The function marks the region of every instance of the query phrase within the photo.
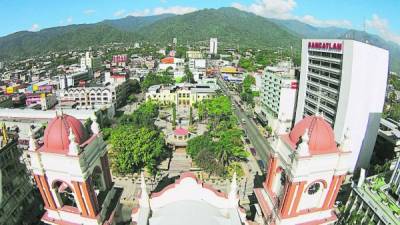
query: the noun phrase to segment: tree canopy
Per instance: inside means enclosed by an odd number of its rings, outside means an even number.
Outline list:
[[[144,127],[138,128],[134,126],[124,125],[125,126],[120,126],[113,130],[109,141],[112,146],[111,157],[113,169],[119,173],[123,174],[136,172],[137,171],[144,167],[150,172],[154,172],[158,163],[166,151],[165,142],[163,136],[160,132]]]
[[[141,86],[143,90],[147,90],[150,86],[161,84],[174,84],[174,81],[172,76],[163,74],[161,75],[160,75],[150,72],[141,83]]]

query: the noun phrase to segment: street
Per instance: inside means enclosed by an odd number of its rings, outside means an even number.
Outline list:
[[[265,137],[261,133],[258,129],[256,124],[253,119],[248,117],[245,112],[241,109],[239,105],[235,103],[234,96],[231,95],[225,83],[220,79],[218,79],[218,83],[221,88],[224,92],[227,95],[231,98],[234,108],[235,113],[244,128],[246,132],[248,137],[255,148],[257,154],[255,156],[257,160],[263,160],[263,168],[260,169],[265,173],[265,166],[268,161],[268,154],[271,148]],[[242,121],[244,119],[245,123],[243,125]]]

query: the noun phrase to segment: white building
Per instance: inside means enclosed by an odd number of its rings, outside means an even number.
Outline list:
[[[91,52],[86,52],[84,57],[81,58],[81,70],[84,71],[85,71],[92,68],[92,57],[90,53]]]
[[[210,49],[209,53],[212,54],[217,54],[218,50],[217,52],[218,48],[218,39],[216,38],[210,38]]]
[[[297,98],[298,82],[295,77],[295,71],[291,62],[280,62],[277,66],[271,67],[266,67],[263,74],[261,92],[260,99],[261,97],[261,111],[262,117],[268,121],[268,125],[275,131],[279,133],[286,132],[292,127],[295,114],[295,107]],[[279,126],[280,131],[276,131]]]
[[[61,91],[70,87],[74,87],[78,85],[80,81],[86,81],[90,79],[89,71],[85,70],[86,71],[77,72],[72,74],[62,75],[59,76],[59,84]]]
[[[132,220],[133,224],[142,225],[189,225],[249,225],[244,211],[239,205],[238,189],[235,174],[232,180],[230,191],[228,194],[220,192],[208,185],[201,182],[192,173],[183,173],[176,182],[166,187],[161,191],[153,194],[149,197],[146,188],[145,180],[143,174],[141,180],[141,192],[138,206],[132,210]]]
[[[384,102],[387,77],[389,56],[388,51],[365,43],[351,40],[307,40],[302,41],[302,61],[298,100],[296,114],[296,121],[300,121],[305,115],[312,115],[318,112],[323,113],[324,117],[334,128],[336,140],[341,140],[347,127],[351,131],[353,150],[352,156],[353,168],[358,167],[368,168],[370,159],[375,143]]]
[[[195,82],[198,82],[206,76],[206,71],[207,63],[206,59],[189,59],[189,64],[188,66],[190,71],[192,72],[193,76]]]
[[[262,224],[267,225],[272,224],[276,225],[313,224],[324,225],[333,224],[337,221],[337,217],[335,213],[335,206],[336,198],[350,168],[352,164],[351,159],[350,138],[347,133],[339,145],[335,140],[333,131],[329,123],[327,123],[321,115],[315,115],[313,116],[308,116],[297,123],[289,133],[278,136],[272,146],[272,151],[269,156],[269,160],[266,178],[262,188],[255,188],[254,192],[261,210],[257,211],[256,221]]]

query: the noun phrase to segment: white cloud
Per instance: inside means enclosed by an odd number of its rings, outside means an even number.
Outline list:
[[[40,26],[37,24],[32,24],[31,28],[28,30],[34,32],[39,30]]]
[[[122,9],[120,10],[119,10],[115,12],[114,11],[114,16],[117,17],[123,17],[127,15],[125,13],[126,11]]]
[[[256,0],[255,2],[251,4],[246,6],[239,3],[233,3],[232,6],[241,10],[248,11],[258,15],[271,18],[284,19],[291,19],[292,17],[292,12],[295,7],[296,7],[297,3],[293,0]]]
[[[58,23],[63,26],[72,24],[73,20],[73,19],[71,16],[65,19],[66,20],[62,20]]]
[[[190,13],[196,11],[197,11],[197,9],[193,7],[192,7],[174,6],[173,7],[169,7],[165,8],[161,7],[156,7],[158,8],[153,9],[153,14],[156,15],[164,14],[169,13],[180,15]]]
[[[297,18],[299,19],[298,20],[315,26],[324,27],[332,26],[339,27],[351,27],[352,25],[352,23],[348,20],[320,20],[310,15],[306,15],[302,17]]]
[[[180,15],[196,11],[199,9],[193,7],[175,6],[171,6],[173,7],[158,7],[151,9],[146,9],[138,11],[134,11],[127,14],[127,15],[134,16],[147,16],[154,15],[167,14],[167,13]]]
[[[396,43],[399,44],[400,44],[400,35],[395,34],[395,33],[390,30],[389,23],[386,19],[382,18],[381,19],[378,15],[374,14],[370,20],[366,20],[366,24],[367,28],[373,29],[375,31],[381,36],[385,39]]]
[[[322,20],[318,19],[311,15],[299,16],[294,15],[293,12],[297,5],[296,0],[256,0],[255,2],[249,5],[243,5],[239,3],[233,3],[232,6],[241,10],[247,11],[265,17],[269,18],[282,19],[294,19],[316,26],[320,26],[324,27],[328,26],[351,27],[351,22],[347,20]]]
[[[128,13],[129,16],[137,16],[135,17],[147,16],[151,14],[151,10],[149,9],[143,9],[145,10],[135,11]]]
[[[93,9],[87,9],[82,12],[86,15],[91,15],[95,13],[96,11]]]

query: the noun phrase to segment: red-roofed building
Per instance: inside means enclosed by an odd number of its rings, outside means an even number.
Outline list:
[[[262,214],[257,218],[266,224],[287,225],[298,224],[332,224],[338,219],[334,213],[335,201],[341,186],[351,168],[351,142],[348,133],[345,136],[341,143],[337,144],[335,141],[334,133],[329,123],[325,121],[321,115],[309,116],[298,122],[288,134],[284,134],[276,137],[269,159],[266,178],[262,188],[258,188],[254,190]]]

